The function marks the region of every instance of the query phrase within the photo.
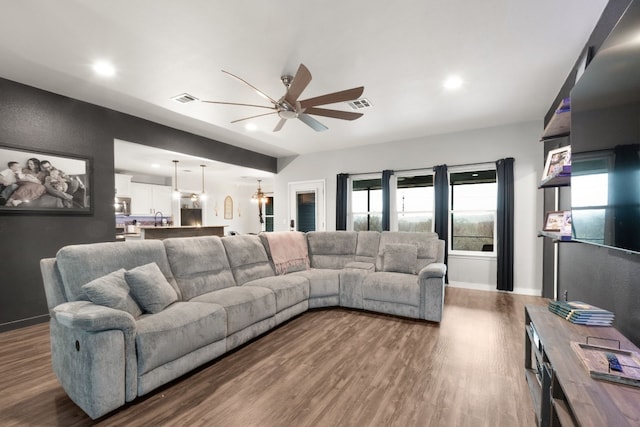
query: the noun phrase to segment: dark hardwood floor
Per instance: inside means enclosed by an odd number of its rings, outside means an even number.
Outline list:
[[[447,288],[444,317],[441,324],[336,308],[307,312],[235,351],[93,422],[65,395],[51,370],[48,325],[42,324],[0,334],[0,426],[81,426],[90,425],[149,426],[153,425],[198,426],[535,426],[534,412],[524,376],[524,304],[547,304],[543,298],[452,288]]]

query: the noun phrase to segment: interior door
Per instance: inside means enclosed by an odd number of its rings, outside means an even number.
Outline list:
[[[303,232],[314,231],[325,231],[325,184],[324,180],[319,180],[315,181],[309,181],[289,183],[289,200],[290,212],[289,219],[290,229]]]

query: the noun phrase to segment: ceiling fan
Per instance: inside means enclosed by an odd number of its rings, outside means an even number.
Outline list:
[[[297,118],[316,131],[323,131],[329,129],[310,115],[327,117],[345,120],[354,120],[362,116],[362,113],[343,111],[333,109],[317,108],[318,106],[354,100],[360,97],[364,90],[363,86],[306,99],[298,101],[298,99],[312,79],[311,73],[304,64],[300,64],[295,76],[285,75],[281,76],[281,80],[286,88],[285,94],[277,101],[238,76],[224,70],[222,71],[252,88],[255,92],[273,104],[272,106],[216,101],[200,101],[205,103],[245,106],[264,108],[272,110],[271,112],[252,116],[232,121],[232,123],[277,113],[280,119],[273,131],[276,132],[282,129],[287,120]]]

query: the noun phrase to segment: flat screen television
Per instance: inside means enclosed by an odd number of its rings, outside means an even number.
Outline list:
[[[574,240],[640,253],[640,0],[631,3],[571,91],[571,142],[572,160],[571,183],[572,236]]]

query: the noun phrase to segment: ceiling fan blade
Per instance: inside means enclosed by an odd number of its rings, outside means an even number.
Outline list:
[[[232,105],[241,106],[246,106],[262,108],[270,109],[272,110],[276,108],[274,107],[267,106],[252,104],[237,103],[231,102],[227,102],[211,101],[201,100],[200,102],[210,103],[215,104]]]
[[[236,79],[242,82],[252,88],[255,92],[275,105],[278,105],[278,102],[261,91],[243,79],[231,73],[224,70],[222,70],[222,72],[227,74]]]
[[[285,100],[291,105],[295,105],[295,103],[301,94],[308,85],[312,79],[311,73],[308,69],[304,64],[300,64],[300,65],[285,96]]]
[[[320,132],[321,131],[326,131],[328,128],[314,118],[306,114],[303,113],[298,115],[298,119],[299,119],[310,127],[316,131]]]
[[[273,128],[273,132],[277,132],[281,130],[284,124],[286,123],[287,119],[281,118],[274,129]]]
[[[256,115],[235,120],[230,122],[231,123],[235,123],[246,120],[264,116],[273,114],[277,113],[277,111],[273,111],[273,112]]]
[[[300,101],[300,105],[302,109],[316,106],[329,104],[353,100],[359,98],[362,94],[364,90],[363,86],[354,88],[324,95]]]
[[[345,111],[341,111],[332,109],[327,109],[321,108],[311,107],[304,110],[304,114],[309,114],[322,116],[346,120],[354,120],[359,118],[364,115],[361,113]]]

